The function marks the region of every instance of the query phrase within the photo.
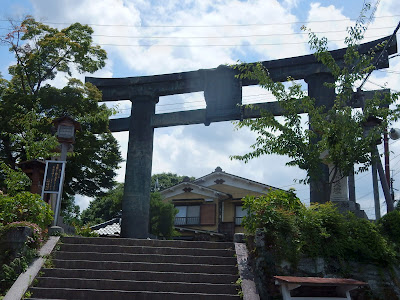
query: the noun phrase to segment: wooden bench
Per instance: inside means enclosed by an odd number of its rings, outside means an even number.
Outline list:
[[[305,277],[285,276],[274,276],[275,280],[275,284],[280,285],[283,300],[341,300],[346,299],[351,300],[349,292],[359,287],[369,285],[365,282],[359,281],[353,279],[333,278]]]

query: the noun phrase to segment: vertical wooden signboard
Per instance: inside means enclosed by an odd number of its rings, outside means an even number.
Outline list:
[[[60,209],[61,203],[62,188],[63,186],[66,161],[46,161],[45,175],[44,178],[42,192],[42,199],[44,199],[44,194],[57,194],[57,199],[54,214],[54,225],[57,225],[58,217]]]

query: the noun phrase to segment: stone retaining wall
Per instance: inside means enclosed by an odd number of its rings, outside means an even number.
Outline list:
[[[334,278],[351,278],[369,283],[369,287],[357,289],[351,292],[351,296],[353,300],[375,299],[378,300],[393,300],[400,299],[400,266],[385,267],[372,264],[366,264],[354,262],[341,263],[338,261],[328,261],[322,258],[310,259],[312,258],[301,258],[297,266],[293,266],[287,261],[276,262],[272,253],[266,249],[262,233],[255,236],[257,237],[249,238],[247,242],[251,255],[251,262],[254,272],[256,284],[260,295],[261,300],[281,299],[279,287],[275,285],[275,281],[272,277],[276,275],[289,276],[319,277]]]

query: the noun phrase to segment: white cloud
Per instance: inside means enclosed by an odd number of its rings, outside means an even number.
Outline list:
[[[338,7],[335,1],[311,2],[293,0],[275,1],[251,0],[247,1],[231,0],[204,0],[200,1],[188,0],[151,1],[141,0],[57,0],[31,0],[36,16],[52,22],[71,23],[76,21],[104,26],[94,26],[96,42],[104,46],[110,56],[106,69],[94,75],[99,77],[124,76],[137,76],[194,70],[202,68],[212,68],[225,63],[233,63],[238,59],[249,61],[266,60],[309,54],[306,35],[298,35],[300,24],[295,22],[299,20],[295,14],[300,8],[309,21],[306,25],[316,32],[325,32],[328,39],[336,40],[329,45],[333,48],[342,47],[347,27],[354,23],[350,20],[346,6]],[[295,168],[284,167],[286,157],[270,156],[263,157],[246,164],[230,160],[229,155],[246,152],[254,139],[254,134],[248,131],[235,132],[231,123],[218,123],[207,127],[200,125],[159,129],[155,129],[153,173],[169,172],[198,177],[213,171],[216,166],[221,166],[225,171],[278,187],[291,185],[294,178],[303,178],[305,173]],[[393,14],[400,14],[397,1],[381,1],[376,13],[377,17],[367,30],[367,39],[373,39],[378,34],[387,34],[394,30],[396,18],[379,18]],[[188,103],[201,98],[197,94],[194,98],[184,95],[169,99],[161,99],[157,108],[159,112],[169,107],[187,108],[196,105]],[[265,100],[266,92],[256,88],[247,88],[248,92],[243,99],[250,103]],[[381,84],[387,81],[390,87],[399,86],[399,76],[388,75],[384,77],[372,76],[371,80]],[[116,133],[115,135],[121,146],[122,155],[126,158],[128,133]],[[308,187],[293,185],[299,189],[303,201],[308,199]],[[248,45],[250,46],[200,47],[195,46],[204,44],[225,45]],[[125,163],[123,163],[117,181],[124,181]],[[124,116],[129,115],[129,105],[121,104]],[[122,46],[138,44],[155,45],[150,47]],[[161,106],[169,103],[186,102],[177,106]],[[340,20],[340,22],[323,22],[309,23],[312,21]],[[250,24],[276,24],[267,26],[244,26]],[[64,78],[57,78],[57,84],[62,85]],[[170,45],[188,45],[192,47],[174,47]],[[375,29],[392,25],[392,29]],[[158,27],[144,27],[150,25],[165,25]],[[398,64],[393,61],[392,65],[398,69]],[[280,44],[262,46],[257,44]],[[108,46],[104,44],[112,44],[120,46]],[[150,39],[145,37],[163,37]],[[331,33],[327,31],[341,31]],[[111,24],[119,26],[107,26]]]
[[[310,3],[310,9],[308,13],[308,22],[307,27],[317,34],[318,37],[326,37],[328,40],[328,46],[330,50],[345,47],[344,40],[347,35],[347,28],[355,23],[351,21],[349,17],[345,16],[343,8],[338,8],[333,5],[323,6],[320,2]]]

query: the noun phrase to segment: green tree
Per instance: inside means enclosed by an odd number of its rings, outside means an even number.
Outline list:
[[[154,174],[151,179],[151,191],[153,192],[163,190],[169,187],[176,185],[181,182],[183,182],[185,178],[187,178],[191,181],[195,180],[195,177],[180,176],[176,174],[172,173],[161,173],[159,174]]]
[[[104,194],[104,195],[96,197],[93,201],[90,202],[89,207],[82,212],[81,216],[81,220],[83,224],[89,223],[93,225],[107,221],[117,216],[120,212],[122,208],[122,200],[123,196],[124,184],[122,183],[117,183],[114,187]]]
[[[166,203],[161,201],[161,196],[158,192],[154,192],[154,187],[158,178],[159,185],[162,189],[166,189],[183,181],[186,176],[181,176],[171,173],[162,173],[152,175],[152,189],[150,203],[150,232],[155,235],[170,238],[174,233],[173,228],[175,217],[177,211],[171,203]],[[124,187],[123,183],[118,183],[104,195],[97,197],[92,201],[87,209],[82,212],[81,216],[81,220],[84,224],[88,223],[93,224],[104,222],[111,219],[119,214],[122,208],[123,189]],[[191,180],[195,179],[191,176]]]
[[[94,86],[88,83],[84,84],[77,79],[69,78],[68,84],[59,90],[48,83],[59,73],[64,73],[70,76],[73,70],[92,73],[105,66],[106,52],[98,46],[93,45],[92,36],[93,31],[89,26],[76,23],[60,30],[45,25],[28,16],[20,25],[12,24],[12,30],[8,35],[2,38],[2,42],[8,45],[15,55],[16,63],[9,68],[10,80],[0,80],[0,156],[0,160],[13,170],[17,170],[20,162],[32,159],[46,159],[53,156],[58,144],[54,135],[52,120],[67,114],[82,124],[82,130],[77,132],[74,153],[68,158],[62,207],[65,212],[76,213],[78,208],[72,203],[75,194],[90,196],[101,195],[105,189],[111,188],[114,184],[113,180],[118,164],[121,160],[117,142],[108,129],[108,120],[114,111],[101,104],[101,93]],[[5,173],[0,171],[0,188],[6,189],[3,184]]]
[[[178,213],[178,209],[176,209],[172,203],[167,203],[162,201],[161,194],[157,192],[153,192],[155,193],[151,193],[150,206],[150,224],[149,222],[150,229],[150,233],[157,236],[166,238],[170,238],[176,235],[174,228],[175,215]]]
[[[366,170],[370,164],[370,154],[384,129],[392,122],[398,119],[399,109],[390,110],[387,105],[394,104],[399,94],[384,95],[376,94],[373,99],[365,102],[363,110],[356,110],[352,109],[353,92],[365,74],[374,69],[373,61],[376,49],[366,54],[361,54],[357,51],[358,43],[362,40],[365,29],[361,21],[354,26],[348,29],[349,36],[345,41],[347,47],[343,63],[339,65],[328,51],[326,38],[319,38],[309,30],[310,46],[315,52],[316,59],[324,65],[334,77],[334,83],[324,83],[329,87],[336,90],[336,97],[332,107],[319,107],[315,105],[315,100],[307,96],[303,90],[301,84],[289,78],[287,84],[273,81],[270,76],[268,70],[260,64],[242,64],[234,67],[240,71],[239,77],[258,81],[260,86],[272,92],[283,110],[282,117],[276,117],[267,111],[262,112],[262,117],[257,119],[247,119],[237,123],[237,128],[247,127],[258,134],[256,141],[251,145],[252,151],[243,155],[235,155],[231,158],[246,161],[265,154],[276,154],[289,156],[288,166],[297,166],[307,172],[306,178],[300,181],[308,184],[310,177],[316,178],[320,177],[321,154],[328,150],[329,156],[329,161],[334,167],[335,174],[348,175],[356,163],[361,165],[360,171]],[[366,134],[363,128],[370,117],[379,118],[382,122]],[[306,124],[298,112],[308,112],[308,117]],[[378,48],[382,50],[382,44]]]

